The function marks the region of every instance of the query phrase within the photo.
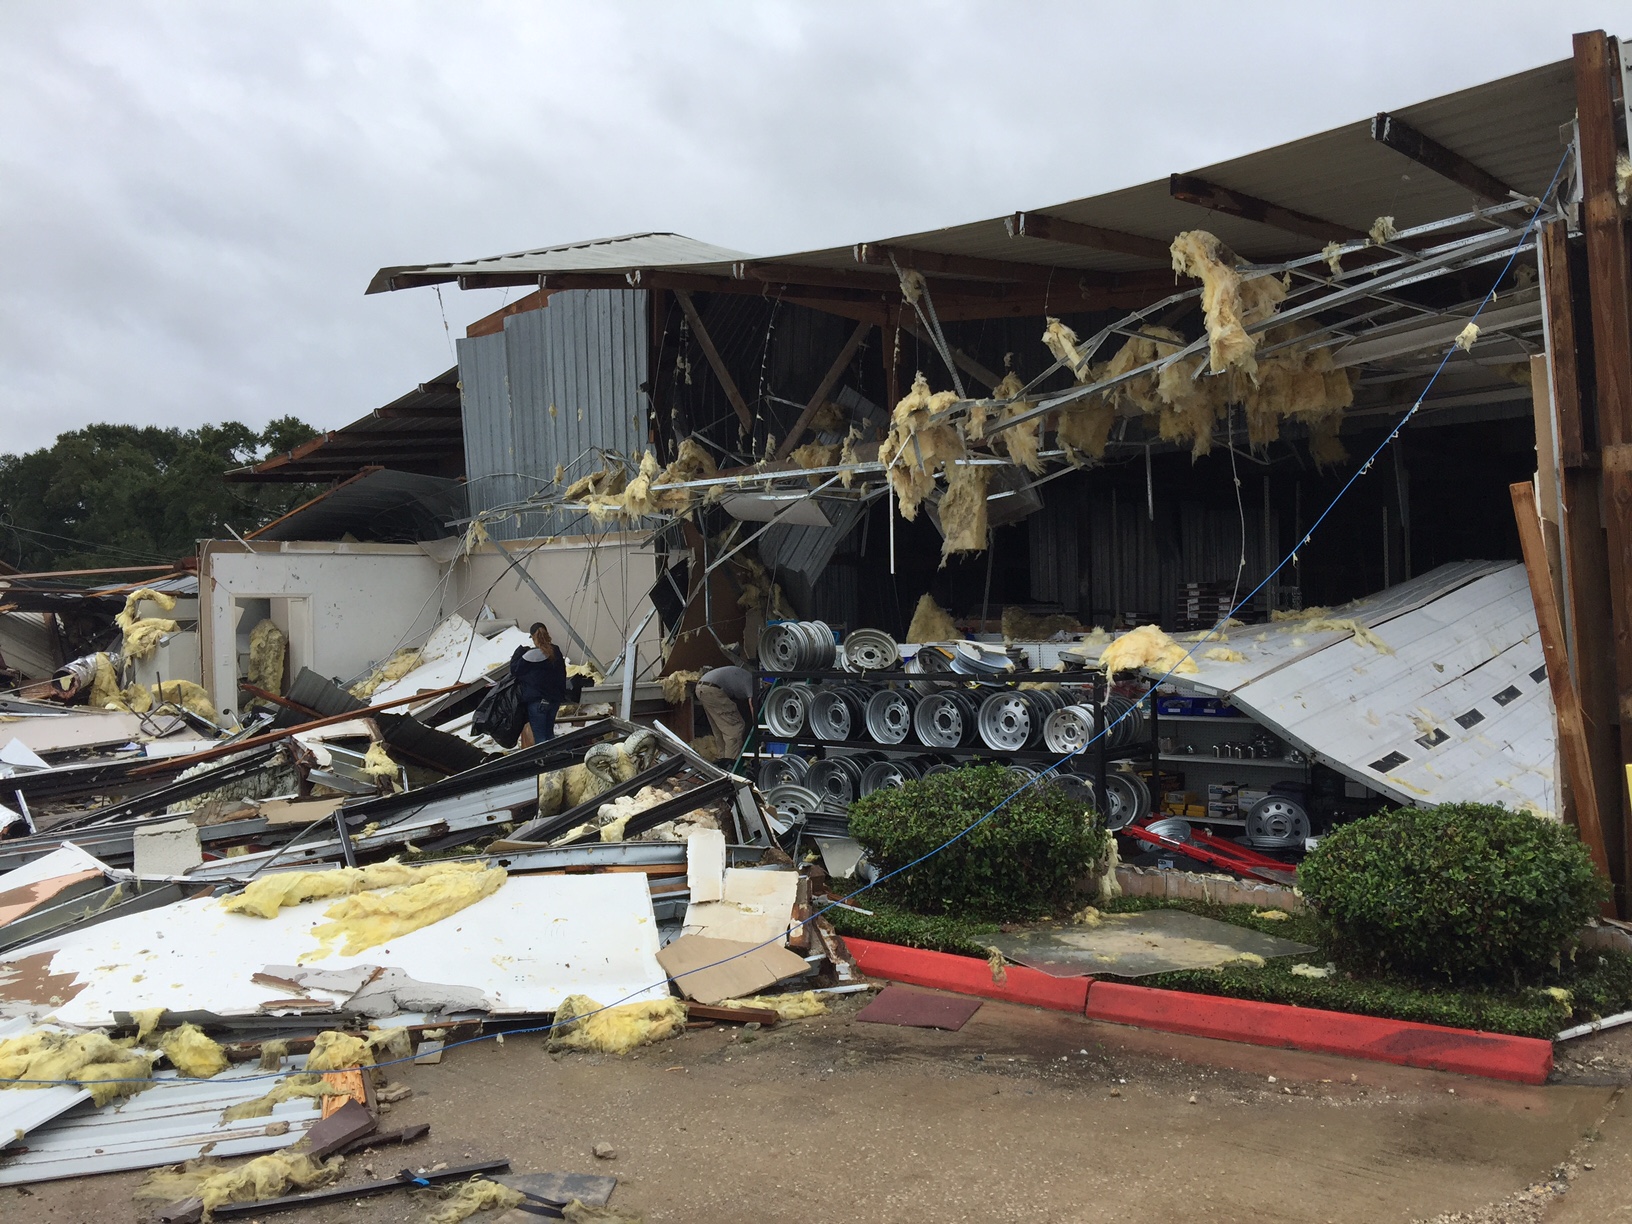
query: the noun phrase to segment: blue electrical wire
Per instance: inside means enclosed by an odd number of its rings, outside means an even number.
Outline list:
[[[998,814],[1013,801],[1114,730],[1142,702],[1153,695],[1202,644],[1200,640],[1189,647],[1160,678],[1152,682],[1142,697],[1075,751],[1064,756],[1021,785],[968,826],[919,857],[864,884],[842,898],[830,901],[796,925],[809,925],[839,906],[947,850]],[[1215,633],[1287,566],[1359,479],[1370,471],[1375,461],[1419,410],[1458,346],[1453,342],[1446,350],[1434,372],[1415,401],[1359,468],[1354,472],[1289,553],[1254,588],[1232,606],[1214,627]],[[1495,296],[1529,238],[1571,155],[1567,149],[1508,259],[1469,320],[1473,324]],[[742,951],[673,976],[571,1019],[568,1024],[628,1003],[681,978],[715,968],[768,947],[785,943],[785,932]],[[18,1079],[0,1079],[0,1084],[81,1085],[81,1081],[69,1079]],[[164,1080],[148,1078],[98,1080],[94,1082],[160,1085],[191,1082],[182,1078]],[[507,1034],[495,1031],[444,1045],[444,1050],[502,1038]],[[555,1021],[544,1025],[509,1030],[508,1035],[520,1036],[551,1032],[561,1026]],[[239,1077],[235,1082],[246,1083],[306,1073],[294,1070]],[[381,1068],[412,1062],[416,1054],[370,1065]],[[449,1021],[448,1028],[460,1022]]]

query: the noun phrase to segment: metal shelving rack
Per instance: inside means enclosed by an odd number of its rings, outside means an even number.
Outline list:
[[[1045,748],[1015,751],[993,750],[980,741],[956,748],[934,748],[911,739],[899,744],[884,744],[870,739],[838,741],[819,739],[807,728],[798,736],[789,737],[773,734],[760,720],[765,698],[776,682],[865,682],[870,683],[957,686],[973,684],[982,689],[1015,688],[1026,682],[1058,683],[1086,689],[1086,704],[1094,712],[1095,747],[1088,752],[1095,795],[1103,805],[1107,791],[1107,768],[1110,762],[1147,758],[1152,772],[1152,807],[1159,805],[1160,765],[1158,754],[1159,718],[1153,698],[1142,703],[1149,733],[1138,743],[1111,750],[1104,747],[1106,679],[1101,672],[1018,671],[979,676],[956,672],[856,671],[837,670],[771,671],[756,668],[755,734],[759,744],[777,743],[815,751],[818,759],[825,759],[829,750],[868,751],[908,756],[934,754],[965,763],[984,761],[1011,761],[1024,764],[1053,765],[1061,758]]]

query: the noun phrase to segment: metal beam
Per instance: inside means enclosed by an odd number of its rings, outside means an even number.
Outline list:
[[[854,258],[859,264],[891,266],[892,258],[903,268],[911,268],[926,276],[945,275],[1034,284],[1057,283],[1063,288],[1077,283],[1079,277],[1096,278],[1092,273],[1040,264],[939,253],[882,244],[864,243],[853,247]]]
[[[1005,224],[1011,238],[1025,237],[1074,245],[1155,260],[1165,264],[1171,259],[1169,244],[1163,241],[1054,217],[1043,213],[1020,211],[1005,220]]]
[[[1170,194],[1173,198],[1207,209],[1294,233],[1327,241],[1365,238],[1365,233],[1275,204],[1247,194],[1229,189],[1192,175],[1172,174],[1170,178]]]
[[[674,293],[710,365],[738,416],[744,431],[751,434],[753,428],[753,415],[740,392],[730,372],[705,326],[688,290],[678,289]]]
[[[1373,117],[1371,128],[1372,139],[1492,203],[1504,202],[1519,193],[1462,155],[1433,140],[1406,122],[1384,111]]]
[[[586,659],[593,664],[601,674],[606,675],[606,669],[570,621],[559,609],[528,571],[498,539],[490,537],[489,541],[562,624],[570,638],[584,653]]]

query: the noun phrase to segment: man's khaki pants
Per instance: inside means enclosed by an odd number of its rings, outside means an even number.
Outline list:
[[[716,739],[720,757],[734,760],[743,747],[745,736],[745,723],[739,708],[734,700],[723,690],[713,684],[699,683],[696,688],[696,697],[705,709]]]

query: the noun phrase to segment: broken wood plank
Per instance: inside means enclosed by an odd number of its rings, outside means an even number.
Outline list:
[[[1571,680],[1561,612],[1554,596],[1532,483],[1522,481],[1509,486],[1544,655],[1548,679],[1558,719],[1560,756],[1569,772],[1575,797],[1580,836],[1605,880],[1611,877],[1592,772],[1592,764],[1577,691]]]
[[[368,1136],[375,1130],[376,1122],[372,1114],[362,1105],[350,1098],[345,1098],[339,1108],[326,1114],[307,1132],[306,1149],[313,1159],[320,1161],[349,1144]]]
[[[734,1023],[756,1022],[768,1028],[778,1023],[780,1017],[773,1009],[748,1007],[739,1008],[687,1002],[687,1014],[690,1019]]]

